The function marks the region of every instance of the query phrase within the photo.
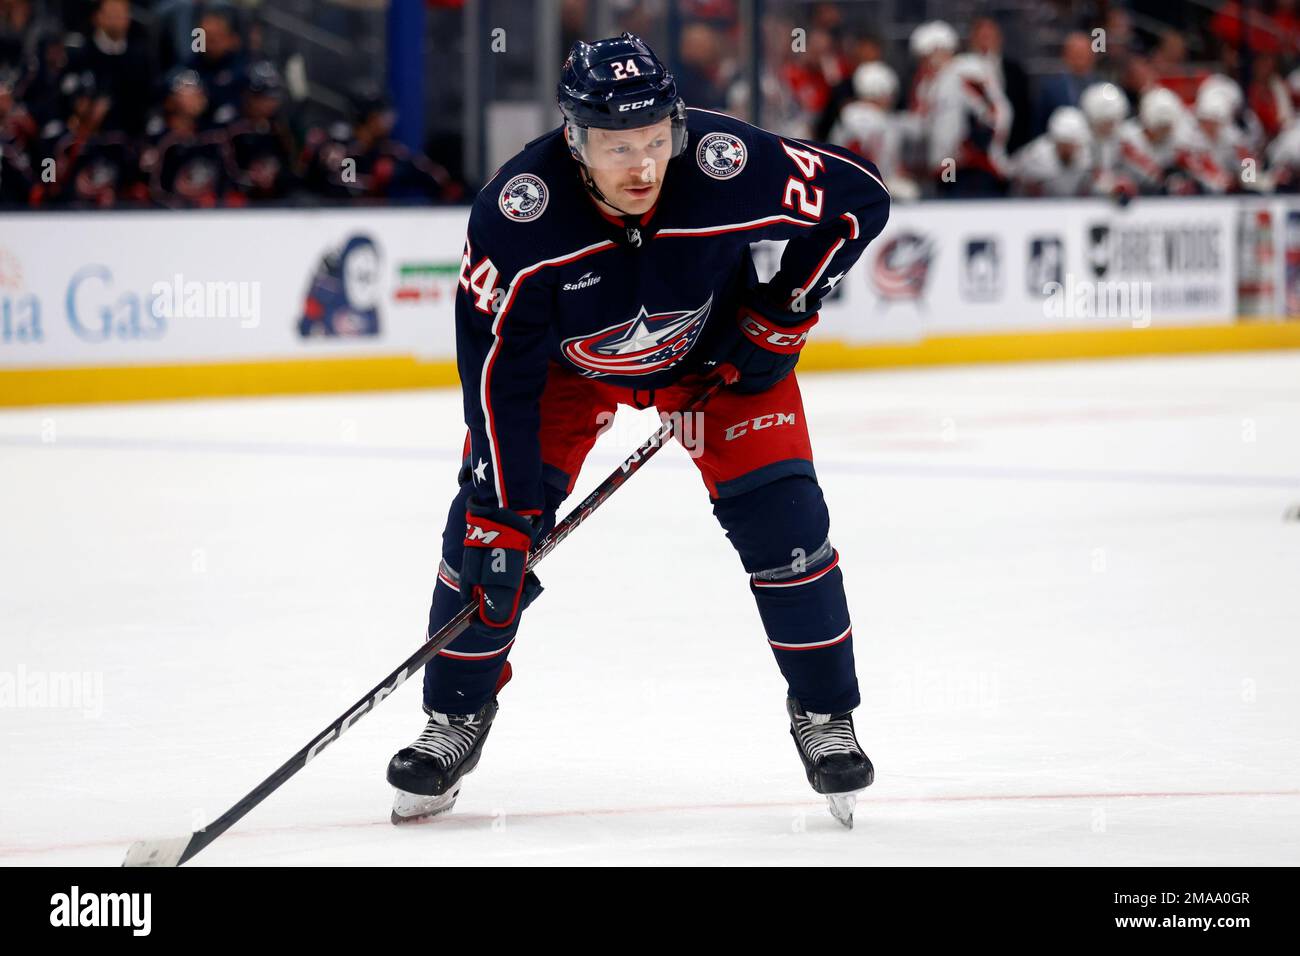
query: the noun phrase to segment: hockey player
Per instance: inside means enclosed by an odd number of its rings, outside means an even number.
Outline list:
[[[1230,178],[1233,184],[1229,188],[1236,192],[1238,185],[1249,181],[1242,178],[1242,172],[1253,158],[1243,135],[1234,123],[1234,104],[1229,92],[1221,86],[1202,86],[1197,94],[1194,110],[1196,121],[1195,146]]]
[[[922,120],[929,118],[935,106],[935,83],[939,75],[956,54],[959,44],[957,33],[947,22],[936,20],[923,23],[915,28],[910,36],[909,45],[910,52],[916,63],[907,100],[907,110]]]
[[[1049,119],[1047,132],[1024,146],[1012,160],[1013,189],[1014,195],[1064,197],[1085,195],[1090,191],[1095,169],[1092,162],[1091,141],[1087,121],[1081,111],[1075,107],[1063,106],[1054,110]]]
[[[1245,95],[1240,85],[1230,77],[1221,73],[1215,73],[1206,77],[1197,88],[1197,99],[1212,89],[1221,90],[1231,103],[1232,123],[1236,131],[1250,155],[1259,155],[1268,141],[1268,137],[1262,123],[1245,101]]]
[[[1130,196],[1137,194],[1137,183],[1120,169],[1121,146],[1119,133],[1121,125],[1129,116],[1129,103],[1123,91],[1115,84],[1104,82],[1093,84],[1085,89],[1080,98],[1080,108],[1088,121],[1091,138],[1092,164],[1094,168],[1093,192],[1099,195]]]
[[[1176,95],[1165,87],[1154,87],[1142,95],[1136,119],[1125,122],[1120,129],[1121,151],[1121,168],[1135,179],[1143,193],[1193,194],[1198,193],[1224,193],[1231,184],[1231,178],[1216,165],[1197,137],[1194,120]]]
[[[1300,193],[1300,120],[1294,120],[1269,146],[1267,154],[1268,161],[1267,188],[1280,193]]]
[[[676,412],[715,374],[730,383],[704,409],[701,453],[694,459],[721,523],[745,568],[772,651],[788,685],[789,726],[809,780],[841,821],[851,826],[853,795],[873,782],[873,767],[855,738],[851,713],[860,701],[853,660],[852,631],[838,557],[829,537],[829,517],[816,476],[794,367],[824,297],[843,277],[888,219],[889,196],[872,164],[842,149],[779,136],[726,115],[685,107],[662,63],[642,40],[628,34],[573,46],[557,88],[564,124],[530,143],[493,176],[472,205],[456,303],[457,351],[469,437],[448,519],[428,625],[433,634],[468,601],[479,606],[474,625],[430,662],[424,680],[425,730],[391,759],[386,776],[395,789],[394,823],[447,811],[455,801],[464,774],[475,768],[498,708],[496,693],[509,677],[507,658],[523,612],[541,588],[525,569],[530,547],[552,527],[605,418],[619,405]],[[769,282],[759,283],[748,245],[762,239],[788,239],[779,270]]]
[[[1012,120],[1010,104],[985,58],[975,54],[960,54],[945,65],[934,82],[932,108],[928,127],[927,158],[940,196],[955,198],[988,197],[1005,194],[1009,169],[1006,147]]]
[[[892,196],[901,199],[919,199],[919,187],[905,175],[901,167],[903,129],[899,115],[894,110],[898,88],[898,77],[888,65],[878,62],[870,62],[859,65],[853,75],[852,84],[856,99],[844,106],[830,134],[830,142],[847,148],[873,162],[881,174]]]

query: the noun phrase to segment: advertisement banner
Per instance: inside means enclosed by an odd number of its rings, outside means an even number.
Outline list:
[[[853,343],[922,341],[928,337],[1085,329],[1165,327],[1232,323],[1237,312],[1237,204],[1232,200],[1143,199],[1122,207],[1105,200],[1041,200],[1029,202],[956,202],[895,205],[885,230],[868,248],[859,264],[823,305],[820,334]],[[774,266],[777,257],[769,252],[764,258]]]
[[[0,369],[142,366],[388,356],[447,362],[454,358],[453,304],[469,208],[40,214],[0,216]],[[1140,199],[1124,207],[1100,199],[895,204],[887,227],[824,302],[814,343],[909,345],[935,338],[1040,332],[1226,325],[1236,321],[1240,294],[1259,313],[1296,308],[1300,276],[1300,214],[1279,204],[1262,217],[1235,199]],[[754,247],[760,277],[776,271],[782,244],[762,242]],[[1269,260],[1262,251],[1271,240],[1279,247]],[[1245,252],[1246,281],[1239,289],[1238,276]]]
[[[194,213],[97,213],[0,217],[0,368],[174,364],[375,355],[411,355],[428,359],[453,357],[452,301],[458,277],[468,209],[300,211],[294,210]]]

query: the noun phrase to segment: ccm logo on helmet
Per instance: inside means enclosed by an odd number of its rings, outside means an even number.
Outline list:
[[[756,431],[777,426],[795,424],[795,413],[778,413],[767,414],[735,424],[727,428],[725,432],[725,441],[731,441],[743,436],[751,431]]]
[[[623,112],[641,108],[654,104],[655,101],[652,97],[651,99],[619,105],[618,111]]]

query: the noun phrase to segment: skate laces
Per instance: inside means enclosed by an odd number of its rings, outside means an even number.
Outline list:
[[[794,717],[795,728],[801,746],[810,759],[815,762],[835,754],[849,754],[864,755],[855,738],[850,714],[845,714],[837,717],[827,714],[806,713]]]
[[[429,723],[409,748],[432,757],[444,766],[451,766],[471,749],[478,734],[479,722],[476,715],[453,716],[431,711]]]

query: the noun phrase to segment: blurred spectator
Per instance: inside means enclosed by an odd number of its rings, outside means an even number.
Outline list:
[[[309,133],[303,159],[306,183],[313,192],[326,197],[374,200],[423,198],[438,201],[453,201],[461,197],[462,189],[443,169],[423,155],[413,154],[402,143],[389,138],[396,118],[392,108],[385,97],[373,90],[361,89],[354,94],[355,124],[335,123],[326,130],[315,129]]]
[[[150,122],[149,141],[140,166],[148,178],[149,196],[158,204],[174,208],[209,208],[223,203],[239,205],[243,202],[235,188],[225,136],[207,123],[206,118],[211,112],[202,80],[195,70],[178,69],[171,75],[162,115]]]
[[[678,91],[687,105],[713,110],[722,110],[725,105],[725,86],[721,72],[723,67],[721,38],[713,27],[705,23],[697,22],[686,25],[682,30],[679,51],[679,64],[675,71]]]
[[[152,10],[156,23],[157,47],[155,53],[157,69],[168,74],[177,67],[189,62],[192,53],[193,33],[196,16],[200,13],[194,0],[155,0]]]
[[[1145,57],[1135,55],[1129,59],[1124,74],[1119,78],[1118,82],[1131,104],[1138,104],[1145,93],[1158,85],[1158,74]]]
[[[52,31],[42,35],[37,42],[35,55],[28,62],[15,90],[15,95],[25,107],[36,127],[54,119],[61,119],[61,96],[59,90],[59,81],[69,64],[69,55],[62,35]]]
[[[854,88],[854,73],[851,74],[831,89],[827,104],[814,125],[813,138],[822,141],[829,140],[832,129],[839,118],[841,109],[857,95]],[[852,55],[850,59],[854,71],[863,64],[882,62],[882,51],[879,39],[872,36],[858,37],[854,42]],[[897,106],[896,102],[889,105],[891,110]]]
[[[1035,129],[1040,132],[1044,130],[1051,114],[1060,106],[1077,106],[1083,90],[1099,79],[1095,73],[1094,57],[1089,36],[1081,32],[1067,34],[1062,47],[1061,56],[1062,70],[1041,79]]]
[[[945,22],[936,20],[924,23],[915,28],[909,39],[909,48],[915,64],[909,91],[907,110],[923,121],[931,114],[933,103],[933,86],[939,74],[952,59],[958,47],[958,38],[955,30]]]
[[[1000,27],[991,17],[977,17],[972,23],[969,38],[970,51],[985,58],[994,76],[1000,83],[1012,110],[1012,123],[1007,146],[1009,152],[1015,152],[1032,137],[1032,119],[1030,85],[1027,74],[1018,61],[1005,57],[1003,50],[1003,39]]]
[[[1222,89],[1232,104],[1233,124],[1241,135],[1245,148],[1252,154],[1260,153],[1268,137],[1258,118],[1246,104],[1244,94],[1240,85],[1236,81],[1221,73],[1216,73],[1204,78],[1198,93],[1212,87]]]
[[[875,164],[892,195],[899,199],[908,200],[918,198],[919,190],[916,184],[901,171],[903,129],[894,110],[898,91],[898,79],[893,70],[883,63],[867,63],[857,67],[852,82],[857,97],[844,106],[829,139],[832,143],[846,147],[870,160]]]
[[[1252,111],[1258,118],[1267,136],[1271,138],[1279,134],[1282,129],[1288,125],[1294,114],[1289,88],[1279,72],[1277,55],[1262,52],[1254,61],[1253,79],[1247,92],[1247,101]]]
[[[92,32],[86,43],[72,58],[71,68],[78,72],[88,71],[94,74],[100,94],[108,99],[109,106],[104,121],[105,128],[124,131],[134,137],[143,131],[152,92],[152,67],[144,46],[129,37],[131,22],[130,6],[127,0],[99,0],[92,18]]]
[[[1121,144],[1120,129],[1130,112],[1129,102],[1121,89],[1113,83],[1103,82],[1087,87],[1081,96],[1080,107],[1089,125],[1091,157],[1094,177],[1092,191],[1098,195],[1133,196],[1138,192],[1137,182],[1121,170]]]
[[[61,84],[65,102],[64,119],[51,121],[42,128],[37,154],[42,167],[32,190],[31,204],[37,206],[62,206],[80,208],[110,208],[122,198],[139,198],[137,157],[130,137],[122,131],[105,127],[104,122],[110,108],[109,99],[100,94],[94,73],[66,73]],[[46,176],[46,167],[53,170],[53,176]]]
[[[1006,145],[1011,123],[1011,107],[983,57],[968,53],[956,56],[944,67],[934,82],[932,111],[929,122],[928,161],[939,195],[951,198],[991,197],[1005,195],[1009,168]]]
[[[1185,41],[1180,33],[1174,30],[1166,30],[1161,33],[1156,46],[1149,58],[1149,62],[1162,82],[1179,77],[1185,73],[1187,68],[1187,53]],[[1169,85],[1166,81],[1163,85]]]
[[[831,90],[850,76],[851,67],[847,59],[840,54],[831,31],[815,26],[806,33],[806,51],[795,50],[793,57],[787,61],[783,75],[784,82],[793,93],[801,109],[808,114],[818,115],[825,110],[830,100]]]
[[[1210,78],[1202,84],[1197,93],[1194,110],[1199,137],[1198,148],[1203,149],[1220,169],[1233,178],[1232,190],[1237,191],[1251,183],[1241,176],[1246,163],[1254,159],[1245,135],[1236,125],[1236,116],[1239,99],[1232,89]]]
[[[1268,184],[1278,193],[1300,193],[1300,119],[1292,122],[1268,148]]]
[[[1137,182],[1141,192],[1183,195],[1199,193],[1223,193],[1232,186],[1232,178],[1216,165],[1197,135],[1195,122],[1175,93],[1157,85],[1141,97],[1137,119],[1126,122],[1121,128],[1121,168]]]
[[[0,71],[17,70],[32,53],[36,42],[37,26],[33,12],[31,0],[0,0]]]
[[[244,196],[255,201],[284,200],[295,190],[299,179],[295,168],[296,152],[292,133],[280,116],[284,91],[282,78],[273,63],[261,61],[250,67],[243,97],[241,117],[229,126],[228,133],[231,157],[238,185]]]
[[[1068,33],[1052,75],[1027,77],[1021,63],[1051,62],[1033,30],[1004,39],[998,21],[987,15],[955,21],[968,37],[966,59],[952,24],[932,19],[913,30],[902,82],[885,61],[893,45],[855,33],[876,11],[857,4],[808,1],[768,6],[762,19],[761,124],[783,135],[833,141],[857,150],[877,164],[896,195],[1068,194],[1079,163],[1077,116],[1062,108],[1079,105],[1085,120],[1092,191],[1104,194],[1218,192],[1228,188],[1295,189],[1296,115],[1300,105],[1300,0],[1221,3],[1218,13],[1142,0],[1135,4],[1052,4],[1060,19],[1080,14],[1088,31]],[[293,111],[295,122],[316,122],[304,141],[287,122],[283,77],[262,53],[257,12],[263,0],[0,0],[0,203],[95,207],[140,200],[175,206],[301,201],[455,200],[462,188],[449,172],[463,152],[463,136],[454,121],[432,124],[425,153],[412,154],[391,139],[392,110],[377,95],[344,122],[328,123],[336,107],[328,96],[314,96]],[[749,115],[750,86],[736,59],[741,27],[738,0],[673,0],[678,3],[677,81],[688,105]],[[599,11],[614,25],[662,38],[667,0],[612,0]],[[266,38],[278,55],[294,54],[299,68],[287,74],[295,94],[329,90],[342,77],[322,76],[315,58],[295,56],[293,39],[279,30]],[[560,0],[564,48],[577,37],[591,39],[596,5],[587,0]],[[1268,157],[1268,168],[1255,184],[1240,178],[1243,160]],[[872,26],[892,40],[910,10]],[[1005,24],[1030,22],[1016,10],[998,11]],[[344,32],[354,15],[330,3]],[[161,84],[159,66],[184,65]],[[460,0],[435,0],[453,10]],[[51,163],[58,176],[43,182]],[[1250,54],[1238,64],[1239,44]]]
[[[1012,194],[1022,196],[1052,196],[1057,197],[1082,196],[1090,191],[1095,171],[1091,150],[1091,137],[1087,120],[1080,109],[1068,106],[1057,108],[1049,120],[1047,133],[1033,140],[1015,155],[1011,162]]]
[[[791,49],[792,22],[788,18],[777,15],[768,15],[762,19],[763,59],[759,80],[762,103],[762,125],[769,130],[788,136],[806,139],[811,133],[811,118],[802,110],[793,90],[786,81],[794,54]],[[747,78],[742,70],[727,91],[727,111],[743,119],[752,119],[749,103],[750,90]]]
[[[1236,50],[1244,44],[1253,52],[1271,54],[1294,53],[1298,35],[1295,3],[1284,0],[1276,4],[1277,9],[1275,15],[1265,13],[1258,2],[1249,3],[1245,13],[1237,0],[1228,0],[1211,20],[1210,31],[1222,41],[1225,53],[1231,49],[1234,66]]]
[[[242,95],[247,78],[245,61],[242,52],[242,41],[238,31],[236,10],[221,3],[204,8],[198,22],[202,47],[190,60],[190,66],[202,80],[208,102],[208,122],[215,126],[226,126],[239,115]]]
[[[1119,6],[1110,6],[1102,22],[1100,37],[1104,42],[1104,52],[1093,61],[1094,71],[1102,78],[1119,86],[1128,71],[1132,58],[1137,55],[1136,40],[1129,11]]]
[[[1300,55],[1300,0],[1276,0],[1272,17],[1277,27],[1280,48],[1278,52],[1284,60],[1293,61]]]
[[[21,205],[27,202],[32,182],[30,161],[27,154],[25,139],[18,121],[19,108],[14,97],[15,75],[12,70],[0,68],[0,204]]]

